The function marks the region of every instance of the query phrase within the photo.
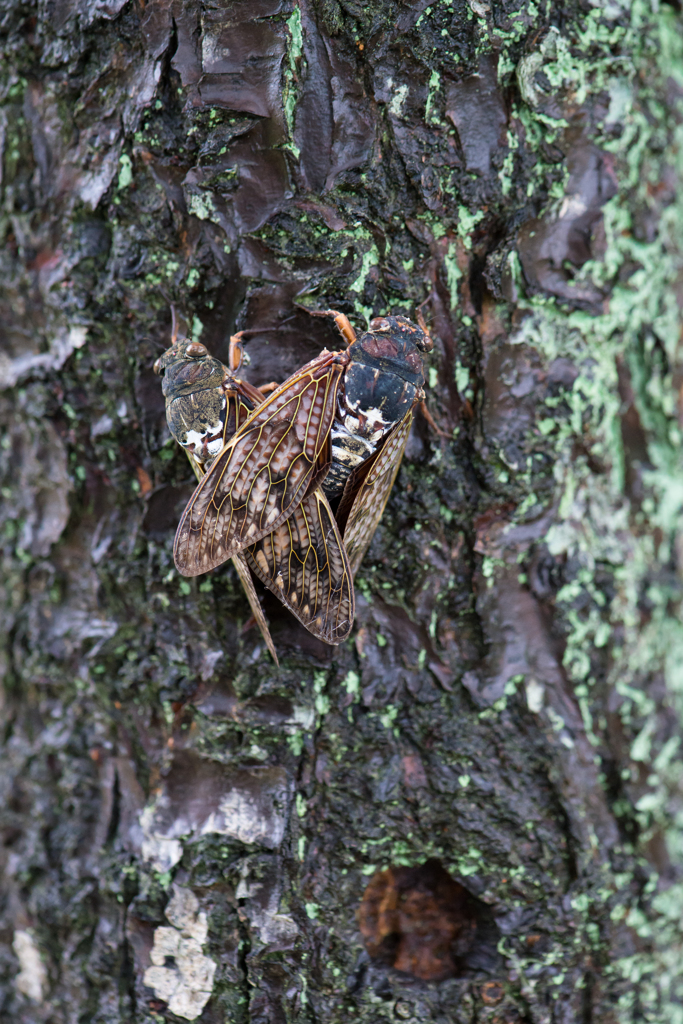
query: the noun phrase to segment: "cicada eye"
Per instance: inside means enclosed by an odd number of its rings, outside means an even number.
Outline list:
[[[391,330],[391,325],[386,318],[375,318],[370,323],[370,329],[374,332],[387,332]]]
[[[160,357],[154,362],[153,366],[153,370],[156,374],[160,374],[162,369],[161,364],[161,357]]]
[[[191,358],[201,358],[208,355],[208,351],[202,343],[196,342],[192,342],[185,347],[185,355]]]

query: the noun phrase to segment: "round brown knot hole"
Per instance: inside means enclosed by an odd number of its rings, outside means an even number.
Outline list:
[[[490,917],[489,909],[451,877],[437,859],[430,859],[421,865],[410,867],[391,867],[374,875],[366,889],[357,915],[360,929],[368,952],[373,959],[404,973],[425,981],[439,981],[469,973],[470,962],[478,944],[478,927]]]

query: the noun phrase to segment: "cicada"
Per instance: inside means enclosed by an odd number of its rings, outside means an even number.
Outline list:
[[[328,643],[337,644],[347,637],[353,622],[353,586],[351,573],[339,530],[324,493],[314,488],[303,496],[295,513],[268,535],[230,555],[244,587],[254,616],[276,663],[277,655],[254,585],[251,571],[266,584],[309,630]],[[166,399],[167,422],[174,437],[185,449],[200,484],[216,458],[264,399],[264,393],[275,385],[256,388],[237,376],[241,360],[239,335],[231,339],[228,368],[210,355],[203,344],[183,338],[176,340],[155,363],[154,370],[163,376],[162,389]]]
[[[401,316],[376,317],[359,338],[344,315],[330,310],[349,347],[343,352],[324,351],[264,398],[224,445],[192,496],[178,527],[174,549],[175,565],[185,577],[201,574],[244,552],[257,576],[290,607],[311,632],[330,643],[340,643],[349,633],[353,618],[353,579],[379,522],[403,456],[415,406],[424,399],[424,372],[421,355],[433,347],[426,329]],[[287,535],[297,536],[313,502],[326,549],[326,573],[284,597],[292,571],[292,556],[284,571],[281,546]],[[321,619],[299,604],[299,593],[314,594],[322,587],[325,616]],[[303,563],[298,571],[304,580],[309,569]],[[336,633],[322,626],[334,620]]]

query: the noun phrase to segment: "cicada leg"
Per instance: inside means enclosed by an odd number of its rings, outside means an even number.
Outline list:
[[[172,332],[171,345],[175,345],[177,340],[178,332],[178,318],[176,312],[175,305],[171,303],[172,328]]]
[[[231,374],[235,375],[241,366],[243,356],[242,343],[242,337],[246,331],[241,331],[230,337],[228,360],[228,364]],[[270,383],[258,386],[256,389],[264,395],[274,390],[279,386],[277,382],[270,382]]]
[[[422,308],[430,301],[428,297],[424,302],[419,305],[416,310],[416,315],[418,324],[425,334],[429,337],[431,337],[426,321],[422,312]]]
[[[316,316],[329,316],[333,317],[338,328],[347,345],[351,345],[356,339],[356,333],[347,316],[340,312],[332,309],[324,310],[312,310],[302,305],[298,307],[304,309],[309,315]]]
[[[419,408],[428,425],[433,429],[436,434],[442,437],[450,437],[450,434],[442,429],[437,425],[430,412],[424,399],[419,402]]]
[[[262,636],[275,663],[279,668],[279,663],[276,650],[272,640],[267,621],[260,604],[254,585],[252,576],[244,555],[238,554],[231,559],[236,569],[249,603],[254,621],[259,627]]]
[[[232,336],[229,343],[228,366],[232,374],[235,374],[239,369],[241,365],[243,357],[242,344],[242,337],[245,331],[241,331]]]
[[[356,339],[356,333],[348,318],[345,314],[331,309],[324,311],[324,315],[332,316],[345,341],[350,345],[354,343]]]

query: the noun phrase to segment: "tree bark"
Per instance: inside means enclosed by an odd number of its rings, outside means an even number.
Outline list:
[[[5,0],[1,24],[2,279],[0,380],[3,588],[0,1019],[24,1024],[283,1021],[594,1022],[681,1020],[681,692],[683,688],[681,391],[683,26],[678,5],[560,0],[518,8],[509,0],[366,0],[56,0],[32,5]],[[154,360],[170,342],[171,303],[212,353],[225,361],[230,334],[245,328],[250,382],[278,381],[337,339],[333,325],[304,309],[343,309],[356,326],[387,311],[413,316],[421,303],[436,344],[428,363],[428,407],[439,434],[418,414],[396,487],[359,576],[353,638],[337,649],[316,641],[269,595],[262,596],[283,667],[271,663],[231,565],[186,582],[173,569],[173,532],[194,484],[186,457],[169,436]]]

